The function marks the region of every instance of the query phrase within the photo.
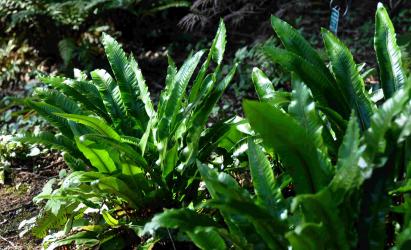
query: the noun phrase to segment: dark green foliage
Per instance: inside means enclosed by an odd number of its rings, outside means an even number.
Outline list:
[[[273,16],[273,26],[287,50],[267,48],[267,53],[273,60],[292,72],[292,94],[276,92],[262,70],[254,69],[252,79],[261,102],[244,101],[245,115],[256,134],[248,143],[248,162],[254,189],[253,193],[241,188],[231,176],[199,163],[198,167],[211,197],[202,207],[218,209],[226,226],[224,231],[218,226],[211,226],[214,235],[216,231],[225,242],[225,248],[248,249],[337,249],[386,249],[392,246],[396,249],[406,249],[409,244],[409,173],[410,160],[409,155],[409,121],[411,94],[410,89],[411,83],[405,79],[405,73],[399,65],[401,59],[395,43],[393,28],[384,8],[379,4],[376,17],[377,21],[376,48],[380,58],[380,77],[386,101],[378,105],[371,102],[365,89],[363,79],[347,48],[337,38],[327,31],[322,32],[331,67],[327,67],[313,48],[290,26]],[[165,218],[160,222],[152,221],[157,227],[174,228],[173,218],[166,218],[167,211],[156,218]],[[284,187],[291,184],[286,176],[290,177],[297,194],[284,196]],[[279,163],[284,173],[275,174],[278,167]],[[279,160],[274,166],[268,159]],[[395,224],[395,233],[386,235],[389,230],[393,230]],[[186,228],[185,233],[195,242]],[[185,209],[172,211],[183,213]],[[204,216],[201,212],[197,210],[198,216]],[[262,147],[255,144],[262,141]],[[202,250],[207,248],[197,244]],[[379,32],[388,32],[385,36]]]

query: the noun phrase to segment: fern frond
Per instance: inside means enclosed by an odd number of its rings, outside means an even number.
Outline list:
[[[106,53],[108,59],[117,82],[123,102],[127,110],[127,114],[135,117],[139,123],[141,130],[144,130],[147,124],[148,120],[148,116],[145,110],[145,106],[143,102],[140,98],[140,92],[138,87],[137,78],[132,68],[129,63],[125,53],[118,42],[116,41],[110,36],[104,33],[102,40]]]
[[[36,89],[35,91],[35,95],[37,96],[44,101],[44,102],[54,106],[58,107],[64,111],[64,112],[74,114],[83,114],[83,112],[77,104],[70,98],[59,92],[55,90],[43,89]]]
[[[119,88],[109,73],[104,70],[94,70],[91,74],[92,79],[98,90],[108,113],[109,113],[113,122],[117,122],[122,119],[125,115],[126,110],[123,102],[122,101],[120,92]]]
[[[84,86],[85,84],[78,83],[74,80],[60,77],[42,77],[41,79],[44,83],[48,84],[61,91],[67,96],[78,102],[83,106],[84,106],[85,110],[91,111],[102,117],[102,118],[110,120],[110,117],[106,114],[105,109],[103,111],[99,105],[102,105],[102,100],[100,104],[100,102],[93,103],[94,100],[91,98],[95,97],[95,94],[91,94],[93,96],[87,96],[90,95],[88,92],[83,93],[79,88],[84,88],[88,89],[89,86]],[[95,89],[90,91],[96,91]]]
[[[26,100],[26,106],[27,106],[33,109],[49,122],[60,130],[60,132],[69,138],[73,138],[73,133],[67,119],[57,116],[53,113],[61,113],[64,111],[59,108],[55,106],[45,103],[39,102],[35,102],[30,100]]]
[[[345,97],[348,102],[350,110],[355,110],[357,116],[363,131],[367,129],[370,125],[370,118],[375,107],[369,98],[367,93],[365,92],[364,81],[361,77],[353,58],[353,57],[348,48],[334,35],[329,31],[323,29],[322,32],[324,43],[331,62],[332,70],[336,79],[337,84],[342,91],[340,94]]]
[[[379,2],[375,20],[376,20],[375,29],[374,45],[378,61],[381,85],[383,89],[385,98],[387,99],[391,97],[394,93],[397,90],[404,84],[406,78],[402,64],[401,51],[397,44],[395,30],[386,10],[383,5]]]
[[[42,132],[41,134],[35,135],[31,134],[27,134],[22,137],[16,138],[16,140],[17,140],[24,143],[36,144],[40,144],[46,147],[67,152],[76,157],[80,158],[82,157],[81,153],[77,148],[74,142],[69,138],[64,135],[54,135],[53,133],[47,132]]]
[[[153,104],[150,98],[150,94],[141,71],[136,60],[135,59],[133,55],[131,55],[129,60],[130,62],[130,66],[134,72],[134,73],[136,77],[141,101],[144,103],[145,109],[146,112],[150,119],[154,118],[156,114],[154,108]]]

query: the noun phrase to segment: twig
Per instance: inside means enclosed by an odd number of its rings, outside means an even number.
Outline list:
[[[173,249],[176,250],[176,248],[172,237],[168,228],[167,227],[167,231],[170,239],[172,243]]]
[[[46,169],[48,169],[58,165],[64,162],[65,161],[61,159],[59,160],[58,160],[54,162],[43,168],[43,170]]]
[[[15,249],[17,249],[17,246],[12,242],[0,235],[0,239],[6,242],[12,247]]]

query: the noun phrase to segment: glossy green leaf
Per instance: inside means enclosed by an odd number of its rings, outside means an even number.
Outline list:
[[[174,62],[171,57],[168,57],[168,65],[166,79],[165,84],[165,88],[161,93],[159,102],[158,107],[158,119],[160,120],[161,117],[163,117],[167,103],[170,98],[171,92],[175,85],[176,84],[175,77],[177,73],[177,68]]]
[[[111,173],[117,170],[117,169],[114,162],[110,157],[110,155],[107,150],[103,149],[95,148],[93,146],[93,142],[76,138],[76,143],[78,148],[90,162],[92,166],[96,168],[99,172],[104,173]]]
[[[127,184],[121,180],[115,177],[111,176],[106,176],[108,177],[104,177],[100,178],[94,182],[92,184],[96,186],[103,191],[113,194],[117,195],[127,201],[131,207],[136,208],[140,207],[139,206],[140,201],[139,199],[138,192],[131,190]]]
[[[145,106],[143,102],[139,97],[140,93],[136,76],[127,58],[125,53],[118,42],[116,41],[110,36],[104,33],[102,40],[106,53],[109,62],[116,79],[124,105],[125,105],[128,114],[133,116],[140,122],[140,126],[144,127],[148,119],[148,116],[145,110]]]
[[[324,234],[326,233],[324,228],[321,224],[313,223],[304,223],[303,225],[299,225],[295,230],[287,233],[286,236],[292,247],[292,249],[299,250],[309,250],[326,249],[323,242],[324,238]]]
[[[266,75],[263,71],[255,67],[254,66],[252,73],[252,80],[258,96],[260,100],[265,101],[269,100],[274,97],[275,93],[275,90],[273,85]]]
[[[225,50],[226,42],[226,28],[223,20],[221,18],[219,24],[219,25],[216,36],[215,37],[212,44],[210,51],[213,60],[219,65],[222,63],[223,58]]]
[[[43,82],[50,85],[63,93],[75,101],[79,103],[87,109],[95,113],[103,118],[107,121],[111,120],[106,112],[105,108],[103,108],[97,103],[93,103],[92,99],[90,99],[90,96],[96,96],[92,94],[88,94],[88,92],[83,92],[78,88],[83,86],[80,84],[78,84],[76,80],[69,79],[61,77],[42,77],[41,80]],[[89,88],[86,90],[94,91]],[[102,100],[100,104],[102,104]]]
[[[178,144],[175,144],[174,146],[167,151],[164,162],[162,166],[162,177],[165,178],[173,171],[176,166],[178,160]]]
[[[251,175],[255,192],[260,201],[272,209],[275,206],[277,198],[276,197],[276,184],[272,168],[268,160],[260,147],[254,143],[252,139],[248,139],[248,156]]]
[[[75,143],[69,138],[64,135],[56,135],[50,132],[42,132],[38,134],[27,134],[22,137],[18,137],[15,139],[21,142],[33,144],[40,144],[44,146],[59,150],[64,151],[71,154],[72,155],[77,157],[81,157],[81,153],[77,148]]]
[[[104,119],[109,122],[111,121],[103,101],[97,88],[92,82],[81,80],[83,81],[75,80],[73,81],[67,81],[68,84],[79,93],[82,95],[90,102],[94,105],[95,113]]]
[[[149,223],[145,224],[144,229],[142,233],[144,234],[148,233],[152,233],[158,229],[163,227],[168,228],[178,228],[184,231],[194,231],[196,227],[214,227],[218,228],[219,226],[216,222],[212,220],[209,216],[200,214],[192,210],[185,208],[180,209],[170,209],[166,210],[162,213],[154,216]]]
[[[337,81],[337,85],[341,91],[340,93],[348,103],[349,109],[355,111],[362,130],[366,130],[370,125],[370,119],[373,112],[374,106],[365,91],[364,85],[364,81],[361,77],[358,71],[352,55],[348,49],[337,37],[327,30],[323,29],[322,34],[324,42],[329,58],[331,62],[332,70]]]
[[[356,191],[359,189],[364,180],[364,176],[361,169],[359,164],[360,158],[364,150],[364,148],[360,146],[360,131],[356,117],[352,116],[347,127],[347,130],[342,143],[339,150],[338,156],[338,160],[336,168],[336,172],[331,182],[330,187],[334,194],[334,200],[338,200],[342,201],[345,196],[346,195]]]
[[[106,223],[111,226],[115,226],[119,225],[119,221],[112,216],[108,211],[104,211],[103,210],[102,215]]]
[[[61,109],[49,104],[40,102],[36,102],[32,101],[28,98],[25,102],[27,106],[28,106],[33,109],[40,115],[53,125],[59,129],[61,133],[70,138],[73,138],[73,133],[68,122],[65,118],[58,116],[54,113],[60,113],[64,111]]]
[[[115,150],[123,154],[140,167],[141,167],[147,170],[147,163],[140,153],[133,149],[131,146],[107,136],[98,134],[87,134],[80,137],[82,140],[89,141],[96,143],[96,144],[105,145],[104,149],[105,148],[109,148],[114,151]]]
[[[35,91],[35,95],[42,99],[44,102],[57,107],[63,110],[64,112],[74,114],[83,114],[83,112],[80,108],[76,103],[76,102],[56,90],[40,89],[36,89]]]
[[[247,117],[253,129],[262,136],[264,143],[275,149],[286,166],[286,170],[292,177],[298,193],[315,193],[325,187],[329,183],[331,175],[329,164],[319,156],[317,149],[311,137],[308,136],[306,132],[293,118],[279,110],[267,104],[248,101],[244,102],[244,109]]]
[[[135,59],[133,55],[131,55],[130,58],[130,66],[134,72],[135,76],[136,76],[141,100],[143,101],[145,108],[145,110],[150,119],[154,117],[156,115],[153,104],[150,98],[150,94],[141,71],[136,60]]]
[[[72,114],[58,113],[54,113],[58,116],[80,123],[89,127],[95,130],[99,133],[103,135],[105,135],[114,139],[120,141],[120,137],[118,133],[103,121],[97,118],[81,115]]]
[[[377,9],[375,20],[375,30],[374,45],[379,66],[379,70],[381,85],[386,99],[390,98],[401,86],[405,84],[405,80],[406,76],[402,64],[401,51],[397,44],[395,30],[387,12],[382,3],[379,3]]]
[[[307,42],[299,32],[290,25],[284,21],[274,16],[271,16],[271,24],[274,30],[277,34],[286,49],[291,52],[306,60],[311,64],[320,70],[328,79],[332,79],[332,78],[326,66],[321,58],[314,48]]]
[[[322,153],[327,154],[328,150],[327,146],[334,147],[334,142],[331,134],[330,134],[328,129],[324,129],[323,122],[317,110],[314,102],[311,97],[311,93],[307,87],[299,80],[293,78],[292,85],[293,89],[292,94],[292,98],[288,108],[288,113],[299,122],[299,123],[305,130],[310,138],[312,138],[315,145]],[[326,146],[324,139],[328,140]]]
[[[293,72],[298,75],[301,79],[311,90],[316,100],[322,105],[330,107],[340,113],[344,117],[349,117],[350,111],[349,107],[335,84],[335,80],[324,74],[319,68],[303,58],[289,51],[273,47],[264,47],[264,52],[266,56],[274,62],[279,64],[287,70]]]
[[[228,249],[223,238],[221,237],[215,228],[196,228],[196,230],[194,231],[188,231],[187,234],[194,243],[195,245],[201,249],[206,250],[210,249],[221,250]]]
[[[68,153],[64,153],[63,156],[63,158],[68,167],[73,171],[85,171],[87,168],[87,166],[84,161],[80,158],[75,157],[71,155]]]
[[[226,43],[226,29],[223,20],[220,20],[219,26],[215,37],[213,41],[208,55],[206,60],[201,67],[197,76],[195,80],[189,96],[189,100],[192,104],[201,97],[201,89],[203,89],[207,86],[204,86],[206,73],[212,59],[217,64],[217,68],[215,72],[218,72],[223,59]]]
[[[338,211],[337,204],[334,202],[332,193],[327,190],[329,189],[325,189],[316,194],[309,194],[297,196],[294,202],[294,209],[300,208],[304,216],[303,229],[307,226],[304,225],[322,224],[323,230],[320,228],[311,228],[311,230],[303,230],[298,232],[300,228],[294,230],[299,234],[306,234],[299,236],[303,239],[309,238],[315,244],[318,246],[324,245],[326,249],[341,249],[350,250],[350,242],[347,238],[347,231],[353,229],[344,227],[345,224]],[[322,238],[318,238],[318,234],[321,234]],[[314,234],[312,230],[316,231]]]
[[[188,132],[187,137],[188,148],[190,156],[189,156],[188,160],[193,162],[194,158],[197,156],[198,150],[198,145],[201,133],[204,129],[208,118],[213,108],[222,95],[224,91],[233,78],[236,71],[237,65],[235,65],[230,71],[224,79],[217,84],[213,90],[204,100],[198,108],[193,111],[193,115],[190,120]]]
[[[113,121],[120,119],[125,115],[126,109],[122,101],[120,91],[118,87],[113,79],[107,71],[103,70],[95,70],[90,73],[94,84],[95,84],[99,92],[107,111],[110,115]]]
[[[367,145],[365,155],[367,162],[372,162],[375,160],[375,156],[380,152],[384,152],[386,145],[384,138],[386,133],[390,128],[393,118],[401,112],[406,104],[410,99],[410,88],[407,84],[405,87],[395,92],[393,96],[386,101],[371,118],[371,125],[365,135],[365,141]]]
[[[169,94],[163,105],[165,104],[164,111],[159,118],[158,131],[158,139],[163,140],[168,137],[174,124],[177,114],[181,106],[182,97],[185,93],[186,88],[189,81],[201,58],[205,51],[199,51],[193,56],[185,61],[185,62],[175,76],[175,79],[170,79],[170,81],[175,81],[175,83],[170,83],[166,85],[170,85]]]

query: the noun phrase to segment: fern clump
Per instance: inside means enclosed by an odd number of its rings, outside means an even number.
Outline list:
[[[179,69],[170,57],[165,86],[156,108],[153,103],[142,73],[137,62],[132,55],[127,55],[116,40],[104,33],[102,41],[113,74],[101,69],[95,70],[90,73],[91,78],[85,73],[77,71],[75,79],[56,76],[45,76],[40,79],[49,87],[37,89],[34,96],[26,100],[26,104],[44,118],[60,132],[56,134],[44,131],[38,134],[29,134],[17,140],[33,144],[37,143],[64,152],[64,159],[72,171],[69,175],[53,185],[48,184],[47,189],[36,198],[36,202],[46,204],[39,216],[35,219],[34,234],[40,237],[47,235],[50,229],[64,230],[53,236],[46,238],[45,243],[56,240],[52,246],[68,244],[77,240],[72,232],[87,230],[96,234],[91,239],[90,244],[101,244],[111,239],[112,235],[101,232],[128,230],[137,235],[142,224],[153,212],[166,206],[172,207],[197,201],[202,194],[198,190],[199,180],[195,160],[208,161],[210,150],[214,151],[217,144],[235,130],[236,124],[233,120],[218,122],[213,126],[206,128],[208,116],[235,74],[236,65],[224,77],[221,71],[226,42],[226,29],[222,21],[209,51],[200,50],[188,58]],[[204,136],[213,131],[219,130],[219,134],[214,135],[213,140],[204,140]],[[190,81],[193,85],[190,92],[186,93]],[[96,219],[89,221],[84,218],[90,216]],[[196,77],[192,77],[200,64]],[[202,57],[206,58],[201,65]]]
[[[347,47],[329,31],[323,30],[322,34],[329,61],[324,62],[315,49],[291,26],[276,17],[272,17],[272,26],[286,49],[269,46],[265,48],[266,55],[273,61],[292,73],[292,93],[277,91],[262,70],[254,68],[252,78],[260,102],[246,100],[243,104],[246,117],[255,134],[248,139],[248,163],[254,190],[243,189],[233,177],[200,162],[196,163],[211,197],[200,207],[219,210],[219,215],[206,216],[202,213],[189,208],[171,209],[155,216],[144,228],[144,233],[153,234],[163,228],[178,228],[192,239],[197,246],[203,249],[317,249],[384,249],[390,247],[394,249],[407,249],[410,243],[410,163],[408,143],[410,139],[409,120],[411,97],[411,84],[402,65],[401,53],[397,45],[393,26],[384,7],[379,3],[376,15],[375,46],[378,61],[380,82],[379,99],[365,87],[361,66],[357,65]],[[291,188],[295,194],[287,195],[283,190]],[[214,225],[219,216],[223,218],[220,224]]]

